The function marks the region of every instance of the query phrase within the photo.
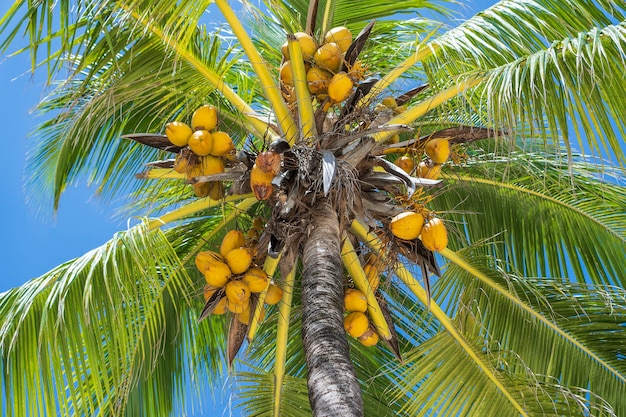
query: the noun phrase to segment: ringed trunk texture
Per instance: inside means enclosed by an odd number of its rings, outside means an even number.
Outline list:
[[[349,347],[343,326],[343,273],[340,252],[340,233],[337,214],[326,200],[319,200],[312,209],[311,229],[303,251],[302,300],[302,335],[308,370],[307,382],[310,402],[314,417],[363,417],[363,406],[360,387],[349,357]]]

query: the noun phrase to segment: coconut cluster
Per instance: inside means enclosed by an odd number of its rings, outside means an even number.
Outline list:
[[[393,217],[389,225],[391,231],[395,237],[404,240],[412,240],[420,238],[424,247],[431,251],[441,251],[447,247],[448,240],[446,227],[441,219],[423,212],[405,211]],[[404,155],[396,159],[395,164],[409,174],[416,173],[418,177],[435,180],[439,178],[442,165],[447,161],[451,154],[451,150],[449,140],[444,138],[437,138],[426,141],[422,153],[417,152],[421,161],[416,165],[415,157],[410,155]]]
[[[248,243],[244,234],[238,230],[231,230],[226,233],[221,242],[219,252],[211,251],[204,251],[197,254],[195,260],[196,266],[205,277],[206,285],[204,291],[204,298],[208,304],[211,300],[212,310],[211,314],[221,315],[231,311],[242,324],[249,324],[253,308],[252,299],[260,293],[266,292],[264,303],[270,305],[278,303],[282,297],[282,289],[273,282],[264,270],[253,263],[253,250]]]
[[[423,153],[418,151],[416,156],[409,154],[404,155],[396,159],[394,163],[406,172],[410,174],[415,171],[418,177],[436,180],[440,177],[442,165],[448,160],[451,154],[451,147],[448,139],[444,138],[436,138],[427,141],[423,149]],[[416,158],[419,158],[420,162],[416,164]]]
[[[298,32],[294,34],[302,52],[306,73],[306,78],[309,91],[319,104],[324,103],[326,107],[343,102],[350,96],[356,84],[364,78],[364,69],[360,61],[356,60],[350,67],[346,68],[345,56],[353,40],[352,34],[348,28],[341,26],[328,31],[320,42],[305,32]],[[283,59],[279,72],[281,89],[287,102],[293,102],[295,99],[293,83],[292,62],[289,55],[288,42],[285,42],[281,48]]]
[[[365,294],[359,290],[354,288],[346,288],[344,295],[344,308],[345,312],[344,321],[344,328],[347,333],[358,340],[365,346],[373,346],[377,344],[379,340],[379,336],[374,327],[373,327],[367,314],[367,310],[368,306]]]
[[[174,169],[178,172],[186,175],[188,181],[198,177],[221,173],[225,171],[225,161],[232,159],[235,148],[233,141],[228,133],[217,129],[218,123],[218,111],[213,105],[202,105],[192,114],[191,126],[181,121],[175,121],[167,123],[165,132],[168,139],[172,144],[181,148],[174,162]],[[195,182],[191,184],[197,197],[209,197],[215,200],[221,199],[224,195],[224,184],[220,181],[209,181],[205,182]]]

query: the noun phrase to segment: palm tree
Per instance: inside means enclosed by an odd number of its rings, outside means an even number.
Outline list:
[[[238,404],[248,415],[499,415],[572,415],[617,416],[625,414],[626,218],[623,139],[625,124],[626,7],[615,1],[503,0],[448,31],[426,18],[396,21],[402,12],[448,15],[443,6],[421,1],[302,2],[272,1],[260,9],[248,4],[236,14],[226,1],[66,1],[16,2],[0,20],[3,52],[24,32],[29,37],[33,68],[45,67],[54,87],[38,108],[51,116],[37,131],[38,147],[28,165],[35,195],[55,208],[64,189],[87,173],[103,198],[128,194],[128,212],[145,219],[94,250],[0,296],[0,359],[4,397],[2,415],[170,415],[204,388],[219,386],[227,374],[236,377]],[[215,314],[225,290],[208,288],[195,262],[198,252],[216,251],[228,230],[250,231],[246,245],[254,251],[254,260],[284,291],[278,306],[265,305],[269,284],[252,296],[248,320],[240,320],[242,313]],[[226,172],[181,174],[174,168],[195,158],[186,146],[168,142],[165,123],[191,120],[193,112],[206,102],[218,109],[219,129],[232,136],[239,154],[221,157]],[[305,70],[312,63],[295,32],[306,32],[322,43],[327,30],[344,25],[357,35],[335,70],[351,83],[346,99],[330,99],[308,87]],[[382,340],[374,347],[344,333],[344,290],[354,286],[367,298],[368,335]],[[410,229],[421,219],[444,218],[450,249],[426,236],[398,236],[398,227]],[[268,181],[255,183],[263,154],[281,162]],[[442,166],[429,147],[436,143],[453,145],[440,179],[432,179]],[[224,16],[224,28],[206,24],[207,14]],[[287,52],[292,69],[278,77]],[[201,184],[219,184],[209,198]],[[411,221],[390,220],[406,210]],[[427,167],[399,168],[423,160]]]

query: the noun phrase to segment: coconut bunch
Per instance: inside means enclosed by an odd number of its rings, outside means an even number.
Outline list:
[[[188,180],[192,182],[192,186],[197,197],[209,197],[215,200],[221,199],[224,195],[224,184],[220,181],[198,181],[197,178],[225,172],[225,160],[230,157],[235,148],[232,139],[228,133],[216,129],[218,122],[217,109],[211,105],[203,105],[193,112],[190,126],[180,121],[174,121],[166,124],[165,132],[168,140],[173,144],[181,148],[174,162],[173,168],[177,172],[184,174]]]
[[[373,346],[377,344],[379,340],[379,336],[367,315],[368,304],[366,296],[360,290],[353,288],[346,288],[344,296],[344,307],[345,311],[344,322],[344,328],[349,335],[355,338],[365,346]]]
[[[219,252],[211,251],[203,251],[198,253],[195,258],[196,267],[204,276],[206,283],[204,290],[205,307],[200,316],[201,320],[212,314],[221,315],[229,312],[233,314],[235,319],[244,325],[248,325],[259,294],[264,293],[263,304],[273,305],[279,302],[282,297],[282,290],[273,282],[265,271],[253,262],[254,249],[248,246],[244,233],[238,230],[230,230],[224,235],[219,248]],[[261,308],[261,318],[265,308]]]
[[[353,35],[347,27],[339,26],[328,31],[319,42],[310,35],[304,32],[298,32],[293,34],[300,47],[305,67],[308,90],[317,103],[327,110],[332,106],[344,102],[352,93],[356,84],[363,80],[365,72],[362,64],[358,59],[351,62],[346,60],[346,55],[353,42]],[[284,42],[281,48],[283,59],[279,72],[280,83],[283,96],[288,103],[292,104],[295,100],[292,61],[289,53],[288,42]]]

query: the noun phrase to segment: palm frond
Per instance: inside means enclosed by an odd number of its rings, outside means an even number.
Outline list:
[[[98,74],[98,81],[85,83],[81,80],[73,80],[61,85],[40,107],[43,112],[55,112],[55,116],[40,128],[41,143],[29,162],[33,186],[41,197],[51,197],[56,207],[61,192],[69,185],[75,183],[80,176],[89,173],[89,181],[103,184],[99,191],[104,195],[112,195],[113,190],[120,191],[136,189],[146,185],[133,179],[135,173],[143,170],[141,161],[161,159],[168,154],[120,139],[121,134],[135,132],[163,132],[164,121],[187,120],[194,109],[208,101],[222,107],[225,113],[233,112],[211,85],[204,82],[202,76],[191,66],[168,59],[168,52],[155,39],[148,37],[137,41],[130,49],[107,59],[111,60]],[[220,58],[221,50],[219,36],[211,36],[211,42],[201,45],[198,38],[198,54],[206,65],[221,73],[232,67],[233,62]],[[245,135],[242,128],[230,122],[231,134],[238,143]],[[104,42],[101,46],[103,53],[109,48]]]
[[[447,333],[441,333],[410,352],[407,359],[410,365],[395,375],[393,388],[389,396],[395,399],[407,399],[406,404],[401,411],[401,415],[426,416],[435,414],[443,416],[470,415],[486,415],[513,416],[520,415],[487,382],[483,373],[469,364],[469,358],[459,351],[459,347]],[[582,389],[565,387],[553,381],[547,381],[538,377],[522,367],[516,368],[521,361],[513,354],[487,352],[477,339],[474,346],[486,362],[490,362],[499,376],[503,384],[518,397],[528,415],[552,415],[585,416],[591,411],[592,415],[611,416],[616,415],[607,403]]]
[[[623,22],[626,17],[624,6],[612,1],[583,4],[571,1],[557,2],[542,2],[531,0],[520,2],[503,0],[441,36],[430,44],[435,45],[437,58],[430,61],[426,68],[433,82],[455,75],[479,72],[485,75],[483,86],[472,98],[480,106],[484,106],[488,124],[511,131],[521,123],[533,128],[534,132],[545,140],[549,134],[561,136],[570,155],[575,145],[583,152],[610,158],[624,167],[626,160],[620,145],[626,129],[622,121],[625,115],[618,92],[626,88],[623,78],[611,76],[623,68],[625,62],[626,30]]]
[[[318,11],[315,23],[316,33],[323,35],[328,30],[337,26],[346,26],[356,34],[373,19],[397,19],[400,15],[417,13],[419,15],[420,10],[434,12],[443,16],[449,15],[450,11],[446,7],[447,0],[436,2],[417,0],[405,0],[394,2],[367,1],[360,3],[360,7],[356,8],[350,0],[320,0],[318,7]],[[293,32],[303,31],[306,26],[306,21],[309,4],[309,0],[282,1],[271,1],[272,12],[282,27]]]
[[[39,278],[3,294],[0,300],[0,345],[5,376],[1,384],[7,398],[16,398],[17,402],[7,405],[9,414],[17,416],[28,415],[29,407],[23,407],[27,398],[39,398],[35,415],[102,415],[117,414],[131,407],[143,410],[172,408],[172,396],[185,397],[187,388],[183,382],[200,369],[206,370],[209,384],[222,372],[221,358],[223,335],[217,326],[197,325],[196,295],[199,291],[197,281],[181,266],[182,262],[164,235],[159,232],[148,233],[139,227],[118,234],[108,243],[75,260],[62,265]]]
[[[576,164],[571,169],[559,159],[558,154],[510,153],[505,160],[491,154],[477,155],[465,168],[451,167],[448,190],[435,198],[433,205],[434,210],[449,211],[445,215],[452,224],[465,224],[464,231],[459,230],[451,236],[455,248],[462,248],[471,243],[489,239],[495,257],[509,262],[525,275],[563,277],[573,280],[624,286],[626,282],[623,272],[626,264],[623,254],[626,249],[626,216],[626,196],[624,187],[597,179],[604,173],[610,173],[607,167],[589,162]]]

